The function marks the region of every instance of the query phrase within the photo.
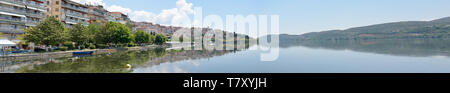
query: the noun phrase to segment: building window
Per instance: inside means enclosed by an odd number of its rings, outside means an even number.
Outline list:
[[[59,12],[59,9],[57,8],[54,9],[56,10],[54,11]]]
[[[59,1],[54,2],[57,4],[55,5],[59,5]]]

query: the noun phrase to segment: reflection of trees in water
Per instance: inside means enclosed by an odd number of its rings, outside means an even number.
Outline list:
[[[32,67],[41,65],[46,64],[51,62],[56,63],[62,62],[59,60],[54,60],[56,59],[51,57],[49,58],[43,58],[27,60],[4,60],[0,62],[0,73],[12,73],[17,72],[15,71],[24,68],[22,67],[27,67],[32,68]]]
[[[376,40],[316,40],[294,41],[280,41],[280,48],[287,48],[295,46],[302,46],[310,48],[320,48],[336,50],[351,50],[359,52],[367,52],[372,53],[385,54],[403,56],[438,56],[436,55],[443,56],[450,56],[450,40],[442,39],[380,39]]]
[[[15,72],[13,71],[21,68],[19,67],[29,66],[27,65],[34,64],[30,61],[19,62],[11,61],[2,61],[4,62],[0,62],[0,72],[6,73],[10,73]]]
[[[166,55],[167,52],[166,51],[164,48],[156,48],[152,51],[156,51],[155,52],[156,57],[161,57],[165,55]]]
[[[222,56],[229,53],[234,53],[237,51],[242,51],[240,50],[168,50],[168,53],[164,56],[152,58],[146,63],[142,65],[138,65],[138,67],[149,67],[159,65],[163,63],[167,63],[178,62],[186,60],[192,60],[205,59],[214,57],[218,56]]]
[[[21,73],[128,73],[133,71],[130,69],[126,69],[125,66],[126,64],[130,64],[134,67],[138,67],[151,66],[158,65],[163,63],[180,61],[185,60],[193,60],[197,59],[210,58],[216,56],[221,56],[228,53],[232,53],[234,51],[240,51],[238,50],[227,51],[217,50],[167,50],[163,48],[155,48],[153,49],[149,49],[138,51],[120,51],[115,53],[109,54],[99,55],[88,57],[84,57],[74,60],[66,58],[59,59],[57,63],[53,62],[49,62],[46,64],[31,66],[25,66],[15,71]]]

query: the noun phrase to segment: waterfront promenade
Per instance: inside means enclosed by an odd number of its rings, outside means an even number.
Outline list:
[[[72,52],[79,52],[90,51],[94,51],[94,55],[99,54],[113,53],[118,51],[119,50],[138,50],[146,48],[157,47],[159,46],[141,46],[137,47],[129,47],[121,48],[103,49],[91,49],[77,50],[65,51],[51,52],[37,53],[19,54],[13,54],[0,56],[0,61],[12,61],[29,60],[45,58],[54,58],[69,57],[73,56]]]

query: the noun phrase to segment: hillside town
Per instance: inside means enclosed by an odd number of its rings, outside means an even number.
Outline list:
[[[233,32],[228,32],[221,29],[217,29],[197,27],[183,27],[167,25],[162,25],[157,23],[147,22],[137,22],[131,19],[127,14],[116,11],[108,11],[103,5],[96,5],[84,4],[69,0],[0,0],[0,38],[1,56],[16,54],[20,55],[26,53],[41,52],[39,53],[48,52],[69,51],[74,50],[73,54],[82,53],[93,53],[92,51],[88,52],[78,52],[87,49],[105,49],[131,47],[142,47],[154,45],[173,48],[177,48],[203,44],[212,46],[216,44],[228,44],[228,49],[233,49],[232,44],[236,44],[240,41],[248,42],[250,36]],[[216,38],[219,34],[223,38]],[[206,32],[212,32],[215,34],[210,34]]]
[[[3,34],[3,37],[13,41],[17,42],[16,37],[21,34],[24,34],[24,29],[30,27],[36,26],[38,24],[47,17],[50,16],[54,17],[61,21],[68,28],[69,28],[78,23],[81,23],[86,26],[95,22],[118,22],[124,24],[129,24],[133,25],[132,31],[142,30],[148,33],[153,33],[162,34],[170,38],[171,35],[176,31],[183,28],[182,27],[168,26],[150,22],[136,22],[130,19],[128,15],[120,12],[114,11],[110,11],[106,10],[103,6],[99,5],[90,5],[78,3],[70,0],[0,0],[0,30]],[[201,28],[203,33],[207,31],[211,31],[211,28]],[[187,29],[195,29],[193,27]]]

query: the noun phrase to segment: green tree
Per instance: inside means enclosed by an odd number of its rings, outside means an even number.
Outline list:
[[[134,26],[132,23],[128,22],[124,25],[127,27],[131,30],[133,30]]]
[[[4,38],[3,35],[4,35],[1,31],[0,33],[0,38]]]
[[[184,42],[184,38],[182,34],[179,38],[179,42],[182,42],[180,43]]]
[[[69,33],[69,40],[76,43],[76,45],[80,50],[80,46],[83,45],[87,44],[89,41],[89,33],[87,27],[84,26],[80,23],[79,23],[75,25],[70,29],[71,30],[67,33]]]
[[[120,44],[124,44],[132,42],[134,38],[133,39],[133,35],[129,28],[122,24],[115,22],[108,22],[106,25],[107,28],[106,29],[107,31],[111,31],[112,35],[111,37],[112,43],[116,44],[116,45]]]
[[[135,42],[142,45],[142,44],[146,44],[150,43],[151,35],[150,34],[145,32],[142,30],[137,30],[139,31],[135,32],[134,37],[135,35]]]
[[[106,30],[106,25],[101,23],[95,22],[97,23],[93,23],[88,26],[89,32],[91,36],[90,35],[91,40],[90,41],[96,44],[102,44],[106,45],[110,43],[112,43],[112,35],[111,31]]]
[[[48,46],[51,45],[56,45],[61,43],[65,41],[66,39],[66,29],[63,23],[62,23],[54,17],[49,16],[39,24],[36,26],[25,29],[25,33],[24,40],[28,42],[32,42],[36,44]]]
[[[149,42],[149,44],[154,44],[155,42],[156,36],[151,34],[150,33],[149,39],[150,37]]]
[[[160,45],[164,44],[167,40],[167,39],[164,35],[160,34],[157,34],[155,38],[155,43],[159,45]]]

